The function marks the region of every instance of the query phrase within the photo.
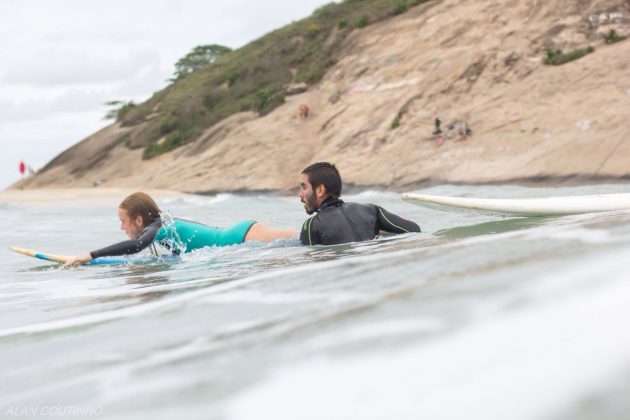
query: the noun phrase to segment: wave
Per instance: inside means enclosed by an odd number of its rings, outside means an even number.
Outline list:
[[[135,306],[76,317],[16,327],[0,330],[0,338],[24,334],[48,333],[48,332],[98,324],[125,318],[137,316],[179,305],[193,300],[239,288],[260,281],[281,278],[298,278],[305,273],[324,270],[343,270],[344,266],[352,267],[362,262],[371,263],[388,260],[394,257],[410,255],[422,250],[409,249],[398,251],[389,252],[385,254],[352,256],[348,258],[317,262],[311,262],[296,266],[277,268],[231,281],[227,281],[198,290],[183,293],[173,297],[165,297],[160,300],[140,304]],[[327,252],[325,248],[320,251]],[[303,251],[303,248],[296,248]]]
[[[282,369],[234,398],[227,407],[225,418],[236,420],[251,418],[273,409],[274,420],[293,419],[298,411],[301,419],[394,418],[403,420],[421,418],[462,419],[509,419],[555,418],[622,380],[630,361],[630,334],[625,334],[630,313],[630,284],[626,281],[630,272],[625,260],[628,249],[618,252],[585,262],[588,267],[597,267],[596,273],[582,266],[562,269],[531,280],[543,287],[535,290],[546,298],[483,319],[435,340],[411,344],[402,349],[389,347],[384,351],[372,350],[346,357],[338,352],[310,358]],[[566,282],[568,293],[560,293],[554,288],[545,288],[545,284],[558,278]],[[571,283],[589,283],[589,287],[572,290]],[[415,327],[402,323],[402,329]]]
[[[352,202],[350,201],[364,202],[368,202],[390,200],[396,200],[396,201],[400,199],[400,193],[396,192],[389,191],[367,190],[354,194],[344,194],[341,198],[345,201]]]
[[[229,193],[220,193],[214,196],[191,195],[184,197],[171,198],[160,201],[166,206],[171,206],[190,205],[198,207],[212,207],[212,206],[239,198],[237,195]]]
[[[12,211],[21,209],[19,207],[9,203],[0,202],[0,211],[5,210]]]
[[[400,241],[403,245],[414,246],[408,249],[387,249],[381,241],[377,241],[350,246],[308,248],[296,247],[289,257],[283,252],[278,252],[289,248],[275,248],[271,245],[265,245],[257,248],[245,245],[235,247],[205,250],[186,258],[187,262],[208,262],[208,257],[221,257],[220,264],[237,267],[247,264],[252,260],[263,261],[267,258],[275,265],[277,260],[285,266],[276,266],[268,265],[265,272],[252,274],[248,273],[245,277],[233,278],[244,274],[242,270],[229,270],[218,285],[217,278],[207,277],[192,283],[187,282],[159,285],[134,290],[100,291],[79,291],[78,295],[92,296],[123,295],[129,293],[136,296],[144,293],[198,287],[203,289],[184,292],[176,296],[166,296],[157,301],[148,302],[130,307],[65,319],[33,324],[0,330],[0,338],[22,334],[32,334],[91,325],[163,310],[192,300],[201,299],[260,281],[281,278],[288,279],[301,278],[314,272],[327,276],[331,273],[344,273],[346,277],[352,277],[356,269],[367,270],[371,267],[396,264],[426,259],[428,252],[432,255],[443,255],[449,248],[472,249],[484,243],[499,241],[515,242],[530,238],[558,239],[572,241],[579,238],[587,243],[607,243],[621,241],[627,242],[628,238],[611,238],[605,233],[576,227],[585,221],[580,217],[565,226],[544,226],[523,231],[515,231],[496,234],[470,237],[455,241],[423,247],[424,242],[420,243]],[[408,287],[418,287],[417,280]],[[261,255],[253,250],[272,254]],[[592,267],[598,268],[597,263],[593,263]],[[244,261],[243,255],[249,257]],[[250,296],[248,300],[255,299]]]

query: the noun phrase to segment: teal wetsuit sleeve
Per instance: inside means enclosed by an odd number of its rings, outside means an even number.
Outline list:
[[[149,246],[154,239],[159,229],[161,228],[162,224],[160,219],[158,219],[145,228],[138,238],[121,242],[90,252],[91,258],[96,258],[106,256],[113,256],[133,254],[137,253]]]

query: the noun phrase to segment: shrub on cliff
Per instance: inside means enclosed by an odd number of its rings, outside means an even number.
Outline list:
[[[277,107],[285,102],[284,92],[280,91],[272,92],[267,89],[260,89],[257,93],[253,108],[262,116],[267,114]]]
[[[149,159],[160,154],[178,147],[196,138],[201,133],[195,129],[190,129],[188,130],[175,130],[159,142],[152,143],[145,147],[143,154],[143,159]]]
[[[398,116],[396,117],[395,117],[391,124],[391,129],[393,130],[399,127],[400,125],[400,117]]]
[[[367,26],[368,21],[368,17],[367,15],[363,15],[357,19],[356,23],[356,27],[358,28],[362,28],[366,26]]]
[[[396,15],[398,15],[404,13],[408,10],[408,8],[407,4],[403,1],[398,1],[395,6],[393,10],[393,14]]]
[[[120,122],[126,114],[137,105],[132,101],[127,102],[118,100],[107,101],[106,105],[112,107],[107,112],[104,119],[113,119],[117,122]]]
[[[566,53],[565,53],[560,49],[553,50],[549,48],[546,48],[546,56],[543,61],[545,65],[559,65],[575,60],[593,52],[594,52],[595,48],[591,46],[587,46],[589,47],[575,49]]]
[[[614,29],[610,29],[610,31],[604,37],[605,43],[608,44],[612,44],[623,40],[628,38],[624,36],[620,36]]]

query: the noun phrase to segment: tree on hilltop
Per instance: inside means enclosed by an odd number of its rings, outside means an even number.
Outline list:
[[[216,44],[212,44],[210,45],[201,45],[194,48],[193,50],[183,57],[179,59],[175,65],[175,71],[174,76],[171,81],[177,80],[216,61],[223,55],[232,51],[232,49],[228,47]]]

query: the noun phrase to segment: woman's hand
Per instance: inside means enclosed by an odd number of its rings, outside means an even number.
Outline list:
[[[65,262],[67,263],[64,263],[64,268],[75,267],[90,261],[92,260],[92,258],[90,254],[85,254],[87,255],[72,257]]]

